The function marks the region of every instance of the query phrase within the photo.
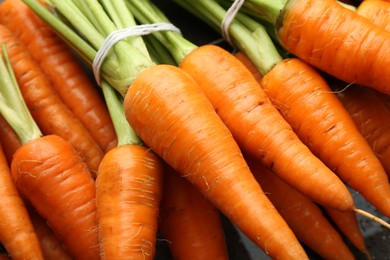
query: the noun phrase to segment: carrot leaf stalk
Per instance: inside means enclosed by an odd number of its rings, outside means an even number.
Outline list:
[[[24,101],[11,66],[4,42],[2,45],[2,53],[4,58],[0,59],[0,107],[1,114],[11,126],[20,139],[22,143],[25,143],[32,139],[33,139],[43,136],[39,128],[33,119]]]
[[[56,31],[91,67],[97,54],[97,53],[104,44],[107,37],[112,33],[121,29],[130,28],[136,26],[135,20],[122,1],[102,1],[90,0],[83,2],[54,0],[46,1],[55,11],[60,14],[62,19],[60,19],[53,13],[46,9],[34,0],[23,0],[30,8]],[[144,42],[137,37],[128,37],[117,42],[108,53],[102,64],[100,75],[123,96],[126,92],[129,86],[139,72],[155,64],[150,57]],[[70,23],[72,27],[66,25]]]

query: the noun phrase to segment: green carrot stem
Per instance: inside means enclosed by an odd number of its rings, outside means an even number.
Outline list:
[[[22,144],[29,142],[29,141],[42,136],[42,134],[25,103],[11,65],[6,48],[6,46],[3,42],[2,47],[2,58],[0,55],[0,112],[12,128],[17,135]]]

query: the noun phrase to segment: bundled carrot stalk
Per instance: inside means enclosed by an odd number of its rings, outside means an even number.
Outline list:
[[[7,84],[3,84],[1,88],[1,97],[4,102],[0,108],[2,114],[18,136],[22,145],[14,154],[11,165],[11,172],[13,180],[18,190],[47,222],[72,255],[78,259],[99,259],[98,240],[96,224],[95,183],[87,166],[72,145],[57,135],[43,135],[30,113],[17,84],[16,77],[12,71],[11,62],[8,61],[8,74],[1,75],[7,79]],[[33,249],[25,259],[43,259],[41,250]],[[26,242],[21,248],[35,244]]]
[[[42,70],[50,80],[53,87],[65,104],[84,125],[99,144],[104,151],[107,151],[116,145],[116,137],[114,129],[105,104],[100,94],[72,53],[69,48],[37,15],[20,0],[5,0],[0,5],[0,23],[5,25],[26,45],[32,56],[37,62]]]

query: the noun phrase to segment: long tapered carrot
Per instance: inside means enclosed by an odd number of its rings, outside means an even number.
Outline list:
[[[80,120],[86,127],[105,152],[116,146],[116,137],[114,129],[105,104],[97,89],[63,41],[29,8],[20,0],[5,0],[0,5],[0,23],[5,25],[26,45],[32,56],[39,64],[43,71],[49,78],[54,88],[60,97],[69,108]]]
[[[8,254],[14,259],[44,259],[41,246],[36,232],[35,231],[25,205],[22,199],[19,195],[11,176],[11,171],[8,163],[6,159],[0,143],[0,193],[2,204],[1,202],[0,217],[0,241],[7,251]]]
[[[171,48],[173,55],[182,68],[194,78],[202,89],[225,124],[229,129],[242,149],[251,154],[260,158],[267,167],[271,168],[284,179],[292,185],[319,203],[343,210],[352,209],[353,201],[349,191],[336,175],[327,168],[299,139],[288,124],[274,107],[256,80],[241,62],[230,53],[223,49],[214,45],[196,46],[174,32],[167,32],[162,35],[155,35],[158,39]],[[145,15],[136,18],[149,22],[161,22],[167,19],[145,3],[137,1],[130,1],[133,8]],[[311,189],[314,184],[320,185],[324,188],[316,189]],[[308,182],[300,182],[303,177]],[[201,1],[205,4],[212,1]]]
[[[356,217],[356,213],[351,211],[339,211],[327,208],[325,208],[326,213],[332,221],[342,233],[352,244],[356,248],[370,259],[371,259],[370,253],[367,248],[365,239],[360,228]]]
[[[12,157],[14,153],[21,145],[19,138],[17,136],[10,125],[7,122],[1,114],[0,116],[0,143],[1,141],[3,147],[3,151],[7,160],[9,165],[12,160]]]
[[[224,231],[222,227],[220,212],[188,181],[167,165],[165,169],[163,195],[160,208],[159,229],[164,239],[166,240],[174,259],[202,260],[203,259],[229,259],[228,254]]]
[[[387,216],[390,216],[390,186],[388,178],[379,160],[357,128],[354,122],[337,97],[326,82],[314,68],[299,59],[292,58],[284,60],[276,65],[263,79],[261,85],[274,104],[289,123],[297,134],[321,160],[337,173],[339,177]]]
[[[62,243],[52,230],[47,224],[45,219],[40,216],[35,210],[35,209],[30,206],[28,210],[29,215],[32,223],[39,239],[43,254],[44,259],[54,259],[69,260],[73,259],[68,252],[64,247]]]
[[[287,258],[308,258],[294,235],[266,197],[251,173],[245,161],[237,144],[229,131],[219,118],[214,109],[197,84],[189,75],[179,68],[169,65],[157,65],[140,73],[134,81],[127,93],[124,100],[124,108],[127,119],[143,141],[180,174],[188,179],[194,185],[219,209],[251,239],[261,248],[272,257]]]
[[[56,134],[62,137],[71,143],[82,156],[93,173],[97,171],[99,163],[103,156],[102,150],[91,135],[84,126],[64,104],[54,90],[36,62],[32,58],[25,46],[6,26],[0,25],[0,42],[6,43],[8,47],[11,63],[13,64],[15,73],[17,79],[25,101],[38,125],[44,134]]]
[[[265,168],[260,161],[250,156],[245,156],[246,160],[256,179],[260,184],[264,191],[291,228],[301,242],[305,244],[317,254],[324,259],[354,259],[354,256],[338,232],[327,219],[321,210],[320,207],[307,197],[289,185],[272,172]]]
[[[390,111],[384,103],[380,93],[372,89],[361,86],[351,86],[342,91],[338,92],[337,96],[338,96],[362,135],[369,144],[381,162],[389,177],[390,177]]]

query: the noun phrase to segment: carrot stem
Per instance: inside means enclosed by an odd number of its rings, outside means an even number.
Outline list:
[[[29,110],[25,104],[14,74],[12,68],[8,55],[5,44],[2,42],[2,51],[3,57],[0,57],[0,111],[3,116],[12,127],[22,143],[25,143],[31,140],[42,136],[42,133],[32,117]]]

